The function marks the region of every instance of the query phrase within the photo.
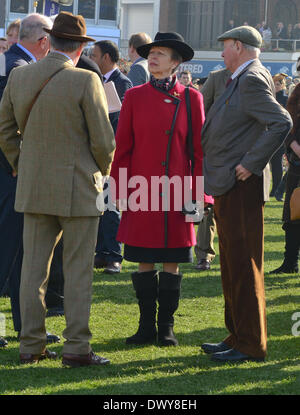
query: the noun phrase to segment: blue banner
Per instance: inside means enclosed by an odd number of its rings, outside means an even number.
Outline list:
[[[50,0],[45,0],[45,5],[44,14],[47,16],[51,16],[55,15],[59,13],[60,7],[58,3]]]
[[[208,76],[210,71],[214,71],[225,67],[223,60],[191,60],[193,61],[186,62],[180,65],[179,72],[183,70],[189,70],[192,74],[192,78],[204,78]],[[283,72],[290,76],[294,76],[296,71],[296,62],[291,61],[289,62],[281,62],[277,61],[271,62],[266,62],[262,61],[262,64],[269,70],[272,75]]]

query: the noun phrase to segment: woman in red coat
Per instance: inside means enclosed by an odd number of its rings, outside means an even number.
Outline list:
[[[122,107],[116,137],[117,146],[111,173],[116,189],[117,206],[123,211],[117,239],[124,243],[124,256],[126,260],[139,263],[139,270],[132,275],[133,285],[139,302],[140,314],[139,328],[136,334],[126,339],[127,344],[142,344],[155,341],[157,337],[156,322],[156,300],[159,305],[157,320],[159,343],[163,345],[178,345],[173,332],[174,319],[173,315],[178,307],[182,274],[179,273],[178,262],[192,262],[192,247],[196,242],[193,222],[187,221],[182,209],[185,201],[194,200],[203,200],[202,175],[201,129],[204,121],[204,113],[202,95],[193,88],[189,88],[192,124],[192,141],[194,157],[193,173],[191,178],[191,163],[187,139],[188,133],[188,122],[185,91],[185,87],[178,82],[175,73],[176,69],[181,62],[192,59],[194,52],[184,41],[180,34],[173,33],[157,33],[154,42],[137,48],[139,55],[148,59],[148,65],[151,76],[150,82],[127,91]],[[156,272],[155,263],[163,263],[163,272]],[[185,198],[185,191],[191,189],[191,193]]]

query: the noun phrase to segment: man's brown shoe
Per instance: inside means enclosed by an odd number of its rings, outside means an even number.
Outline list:
[[[36,354],[22,353],[20,355],[20,363],[23,364],[28,364],[37,363],[41,360],[48,359],[56,359],[57,357],[57,353],[49,351],[48,349],[44,349],[46,350],[40,354]]]
[[[75,367],[87,366],[96,365],[105,365],[110,363],[111,362],[107,359],[103,357],[96,355],[92,350],[91,352],[85,355],[74,354],[70,354],[66,353],[62,355],[62,364],[66,366]]]

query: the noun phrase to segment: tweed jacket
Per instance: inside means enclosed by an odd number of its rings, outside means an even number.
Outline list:
[[[233,80],[213,105],[208,113],[202,132],[202,144],[204,156],[203,165],[205,192],[214,196],[219,196],[227,192],[234,186],[236,179],[235,167],[239,164],[258,176],[263,175],[263,171],[274,153],[282,144],[292,126],[292,121],[288,112],[276,101],[274,84],[271,75],[267,69],[256,59],[245,68],[238,77]],[[264,182],[264,196],[267,201],[266,182]]]
[[[201,90],[203,96],[205,113],[207,113],[212,105],[217,99],[221,95],[222,95],[225,89],[227,81],[231,75],[231,72],[225,68],[220,70],[215,71],[211,71],[208,77]]]
[[[115,144],[113,131],[109,121],[106,98],[99,76],[93,72],[75,68],[70,60],[62,54],[51,52],[48,56],[36,63],[14,69],[11,73],[0,106],[0,146],[11,165],[18,173],[15,209],[20,212],[66,216],[96,216],[100,214],[96,206],[97,191],[94,180],[94,174],[100,171],[104,175],[108,175],[114,152]],[[31,111],[25,130],[24,125],[28,109],[35,95],[43,83],[59,68],[63,68],[43,89]]]

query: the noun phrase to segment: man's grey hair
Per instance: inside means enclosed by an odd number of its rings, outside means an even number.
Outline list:
[[[259,57],[261,52],[260,49],[251,45],[246,44],[242,42],[241,42],[243,46],[247,51],[251,52],[255,52],[257,58]]]
[[[61,38],[55,37],[57,36],[50,35],[50,40],[51,48],[63,52],[67,52],[71,53],[78,49],[83,43],[85,44],[86,42],[83,42],[75,40]]]
[[[23,20],[22,18],[19,34],[19,41],[26,40],[31,43],[35,43],[41,38],[49,35],[42,28],[45,27],[51,29],[53,25],[51,19],[46,16],[37,13],[33,13],[26,16]]]

